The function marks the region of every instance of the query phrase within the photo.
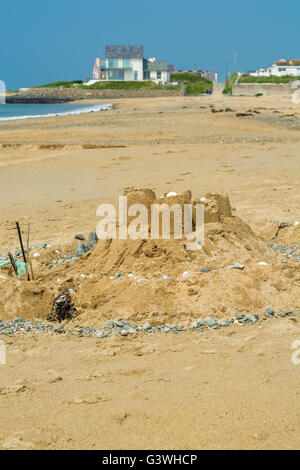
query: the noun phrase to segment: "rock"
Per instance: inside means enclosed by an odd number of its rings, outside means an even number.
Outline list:
[[[169,276],[167,275],[163,275],[162,278],[164,280],[169,280]]]
[[[108,329],[112,330],[115,326],[114,322],[113,321],[109,321],[105,326],[106,329]]]
[[[267,307],[269,308],[266,308],[264,315],[267,317],[272,318],[274,316],[275,312],[273,308],[271,307]]]
[[[218,324],[218,323],[215,319],[208,317],[204,319],[204,324],[205,324],[209,327],[217,326]]]
[[[125,322],[117,320],[115,323],[117,327],[123,327],[125,324]]]
[[[243,264],[235,263],[237,264],[233,264],[229,266],[228,265],[228,269],[238,269],[243,270],[245,266]]]
[[[151,325],[147,322],[142,325],[142,329],[145,331],[151,329]]]
[[[253,314],[248,314],[250,315],[246,315],[246,316],[250,321],[255,322],[259,321],[259,315]]]
[[[76,234],[74,238],[78,240],[82,240],[83,241],[84,240],[84,236],[81,234]]]
[[[258,321],[260,316],[251,314],[247,314],[245,315],[241,315],[243,316],[236,317],[239,322],[240,323],[245,324],[254,322],[252,323],[254,323]]]
[[[99,329],[101,330],[96,330],[96,335],[98,338],[102,338],[106,336],[103,330]]]
[[[130,327],[128,330],[128,333],[131,334],[136,334],[139,332],[134,328]]]
[[[53,331],[57,333],[62,333],[63,331],[63,325],[62,327],[59,323],[59,325],[55,325],[53,328]]]
[[[98,241],[98,237],[96,233],[97,232],[90,232],[89,236],[88,237],[88,249],[92,249],[97,243]]]
[[[207,273],[212,271],[212,269],[208,268],[201,270],[200,273]]]
[[[78,257],[82,256],[89,251],[89,249],[88,245],[87,245],[83,243],[79,243],[77,249],[75,256]]]
[[[191,275],[190,272],[186,271],[182,274],[183,281],[184,280],[185,280],[189,279]]]

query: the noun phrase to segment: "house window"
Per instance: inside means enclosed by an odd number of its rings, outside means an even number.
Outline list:
[[[109,70],[108,73],[108,80],[124,80],[124,70]]]
[[[134,71],[134,80],[138,80],[138,71]]]
[[[144,74],[144,80],[150,80],[150,72],[149,71],[145,71]]]
[[[108,63],[108,67],[111,68],[118,68],[118,59],[109,59]]]
[[[157,71],[157,79],[161,79],[161,71]]]
[[[129,59],[123,59],[123,68],[126,69],[126,68],[129,69],[131,68],[131,60]]]

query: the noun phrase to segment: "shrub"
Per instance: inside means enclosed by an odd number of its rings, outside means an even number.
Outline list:
[[[38,87],[47,88],[58,87],[62,86],[67,88],[72,87],[75,85],[79,85],[83,83],[83,81],[81,80],[75,80],[71,81],[62,81],[54,82],[47,84],[41,85]]]
[[[280,77],[272,75],[273,76],[266,77],[262,76],[260,77],[256,77],[248,74],[244,74],[241,79],[241,83],[276,83],[274,84],[288,83],[296,80],[300,80],[300,77],[296,77],[289,75],[285,75]]]
[[[187,86],[187,94],[195,94],[195,95],[199,94],[204,93],[206,89],[210,89],[213,88],[213,83],[206,78],[195,74],[189,73],[171,73],[171,81],[179,82],[181,84]]]

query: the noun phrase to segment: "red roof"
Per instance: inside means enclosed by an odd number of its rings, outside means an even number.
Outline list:
[[[292,59],[294,60],[284,60],[276,61],[275,64],[279,66],[300,66],[300,60]]]

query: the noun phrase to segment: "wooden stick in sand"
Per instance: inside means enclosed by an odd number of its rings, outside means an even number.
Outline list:
[[[16,225],[18,233],[20,244],[21,249],[23,257],[24,263],[27,265],[26,255],[25,254],[22,238],[21,232],[19,224],[19,222],[16,222]],[[27,280],[30,281],[30,277],[29,273],[26,267],[27,275]]]
[[[30,222],[28,223],[27,240],[27,261],[29,265],[30,269],[31,279],[34,280],[34,276],[32,264],[30,257],[29,250],[30,246],[29,248],[30,230]]]
[[[18,277],[18,272],[15,262],[13,255],[9,252],[8,251],[8,255],[14,271],[16,275],[17,279]]]

